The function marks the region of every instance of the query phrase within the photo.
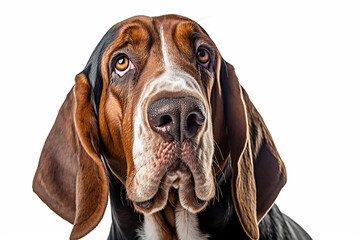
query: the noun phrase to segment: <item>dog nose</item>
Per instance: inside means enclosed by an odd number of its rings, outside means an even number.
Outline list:
[[[149,106],[147,112],[149,124],[152,130],[159,134],[166,142],[178,141],[182,142],[186,139],[191,139],[197,136],[197,135],[205,121],[205,108],[202,102],[198,98],[187,96],[185,97],[176,97],[162,98],[155,101]]]

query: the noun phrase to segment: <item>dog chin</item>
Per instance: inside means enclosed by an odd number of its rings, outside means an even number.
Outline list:
[[[181,164],[181,166],[175,171],[168,171],[162,179],[158,190],[152,198],[146,201],[139,202],[135,200],[132,201],[136,210],[144,214],[151,214],[155,213],[164,209],[167,204],[171,204],[173,206],[180,206],[190,212],[195,213],[199,212],[204,209],[207,205],[208,201],[212,199],[214,194],[214,189],[208,186],[212,186],[214,184],[210,184],[206,186],[197,186],[203,190],[200,192],[207,192],[207,199],[200,199],[195,192],[195,188],[194,179],[189,168],[185,164]]]
[[[129,199],[133,202],[136,210],[142,213],[151,214],[161,210],[170,202],[173,206],[178,205],[187,210],[193,213],[197,213],[205,208],[208,201],[214,197],[215,193],[215,184],[208,156],[212,156],[212,152],[205,154],[198,145],[186,139],[183,143],[175,142],[162,142],[156,149],[156,157],[151,161],[147,159],[147,161],[137,159],[136,162],[148,162],[142,167],[140,167],[132,177],[128,179],[126,187]]]

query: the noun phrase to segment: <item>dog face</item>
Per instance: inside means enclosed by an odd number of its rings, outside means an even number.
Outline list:
[[[239,83],[233,67],[224,61],[213,42],[202,28],[192,20],[172,14],[154,18],[139,16],[128,19],[113,26],[105,35],[96,48],[84,70],[76,76],[76,84],[67,96],[44,146],[33,182],[33,189],[50,208],[65,219],[74,224],[71,239],[80,238],[92,230],[102,218],[107,202],[109,186],[108,177],[104,164],[108,166],[112,174],[125,186],[128,199],[132,201],[135,209],[147,216],[151,216],[163,210],[171,199],[177,199],[180,207],[194,214],[204,209],[215,195],[216,177],[220,174],[231,157],[231,185],[234,208],[245,231],[251,239],[259,238],[258,223],[271,207],[275,199],[286,180],[286,171],[266,126]]]
[[[114,174],[125,183],[129,199],[134,202],[137,210],[146,213],[152,213],[165,207],[170,189],[177,189],[180,202],[183,207],[193,212],[203,209],[215,193],[215,171],[213,167],[214,145],[213,120],[214,116],[211,106],[211,91],[216,80],[216,73],[219,68],[219,54],[214,44],[198,25],[190,20],[178,17],[150,18],[143,17],[130,20],[122,24],[115,40],[107,49],[102,60],[102,69],[105,76],[99,111],[99,125],[104,148],[104,156]]]

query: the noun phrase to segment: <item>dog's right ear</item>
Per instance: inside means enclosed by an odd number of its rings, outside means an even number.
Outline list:
[[[85,74],[80,73],[76,78],[76,83],[67,96],[60,110],[43,148],[36,173],[33,182],[33,190],[51,209],[63,218],[74,225],[70,238],[75,239],[81,238],[95,228],[102,218],[107,204],[108,190],[108,181],[105,169],[100,157],[100,145],[98,125],[91,98],[91,89]]]

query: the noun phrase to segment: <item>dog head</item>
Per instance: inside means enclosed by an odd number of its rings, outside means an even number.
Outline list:
[[[136,210],[145,214],[153,214],[165,208],[170,193],[177,197],[182,207],[194,213],[203,210],[215,194],[216,179],[231,157],[233,198],[235,207],[241,223],[249,237],[255,239],[259,236],[257,224],[270,208],[285,181],[285,169],[265,125],[261,126],[262,120],[241,88],[232,66],[223,60],[216,46],[204,30],[192,20],[174,14],[153,18],[140,16],[128,19],[113,26],[105,35],[96,48],[84,70],[76,76],[76,82],[65,101],[43,148],[33,185],[34,190],[50,208],[74,225],[71,237],[75,239],[84,236],[96,226],[103,216],[108,196],[108,184],[104,163],[108,165],[111,173],[125,185],[128,199],[132,201]],[[253,134],[254,126],[262,129]]]

